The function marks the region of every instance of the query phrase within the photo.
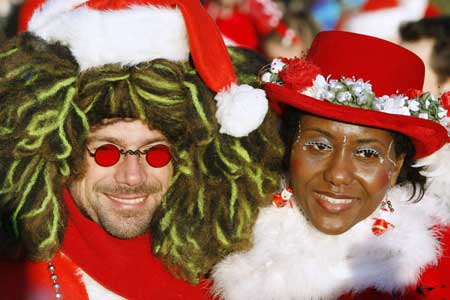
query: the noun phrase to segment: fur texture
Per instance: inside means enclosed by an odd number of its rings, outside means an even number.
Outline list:
[[[221,126],[220,133],[225,133],[235,137],[241,137],[246,136],[251,132],[258,128],[263,122],[269,107],[267,98],[264,90],[253,88],[252,86],[244,84],[238,86],[234,84],[230,88],[218,93],[215,97],[217,104],[216,118]]]
[[[43,5],[42,9],[35,12],[29,23],[28,30],[50,43],[59,42],[69,47],[80,66],[81,71],[94,67],[110,64],[133,65],[159,58],[163,58],[173,61],[187,61],[189,57],[189,45],[183,16],[178,9],[149,6],[133,6],[126,10],[112,11],[103,11],[91,9],[84,6],[76,7],[87,1],[84,0],[49,0]]]
[[[410,194],[408,187],[396,187],[389,192],[387,197],[393,204],[395,212],[388,221],[396,226],[380,236],[373,235],[371,229],[373,218],[379,216],[381,211],[377,210],[368,218],[361,222],[345,233],[337,236],[325,235],[309,224],[297,208],[285,208],[270,207],[262,209],[254,229],[254,247],[248,252],[231,255],[217,265],[213,273],[213,278],[215,283],[214,290],[228,300],[249,299],[267,300],[272,299],[282,300],[295,299],[334,299],[350,291],[358,292],[373,287],[384,292],[399,292],[416,283],[421,273],[427,265],[435,264],[440,254],[440,246],[437,238],[439,233],[429,229],[437,224],[447,225],[450,220],[450,209],[448,201],[434,197],[434,193],[426,193],[423,199],[418,203],[407,201]]]

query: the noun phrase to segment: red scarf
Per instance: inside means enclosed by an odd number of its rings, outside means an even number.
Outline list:
[[[175,278],[167,271],[159,260],[152,255],[150,235],[145,234],[133,239],[123,240],[111,236],[100,226],[82,215],[70,195],[68,191],[64,191],[64,196],[69,215],[69,219],[61,251],[68,256],[72,261],[104,287],[121,296],[130,300],[151,299],[166,300],[185,299],[193,300],[200,299],[209,299],[208,292],[205,284],[193,286],[184,281]]]

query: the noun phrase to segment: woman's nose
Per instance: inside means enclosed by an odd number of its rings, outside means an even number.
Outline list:
[[[348,155],[344,149],[339,150],[341,151],[336,151],[332,157],[331,157],[324,173],[325,180],[335,186],[347,185],[351,183],[354,177],[353,170],[352,158]]]

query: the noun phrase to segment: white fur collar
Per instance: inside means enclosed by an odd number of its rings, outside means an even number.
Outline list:
[[[261,210],[254,229],[254,246],[249,252],[233,254],[227,257],[215,267],[213,274],[215,292],[222,295],[226,300],[257,299],[261,300],[322,299],[334,299],[350,291],[361,291],[371,287],[386,292],[401,291],[407,287],[416,283],[422,271],[427,265],[436,263],[440,253],[440,246],[435,233],[430,228],[437,224],[449,224],[450,208],[447,201],[426,195],[419,203],[406,202],[409,194],[407,188],[397,188],[389,192],[388,197],[396,210],[388,221],[396,225],[394,229],[390,229],[381,236],[372,235],[371,229],[373,218],[380,215],[380,210],[345,233],[337,236],[324,235],[310,225],[296,207],[288,208],[267,207]]]
[[[28,30],[49,42],[60,42],[70,48],[80,66],[81,71],[89,68],[101,66],[106,64],[119,63],[123,65],[132,65],[158,58],[163,58],[175,61],[187,61],[190,53],[186,28],[183,17],[179,9],[150,6],[146,5],[140,6],[135,5],[127,9],[112,11],[103,11],[91,9],[83,5],[87,0],[48,0],[43,7],[35,12],[28,25]]]

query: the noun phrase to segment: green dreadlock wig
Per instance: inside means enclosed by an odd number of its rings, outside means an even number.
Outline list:
[[[231,252],[248,248],[251,242],[251,230],[260,206],[265,205],[264,198],[278,188],[283,148],[278,136],[275,116],[269,114],[260,128],[242,139],[219,133],[219,125],[215,119],[216,105],[213,92],[207,88],[190,62],[176,63],[163,59],[157,59],[132,67],[106,65],[79,73],[79,67],[67,48],[58,44],[50,44],[26,32],[2,45],[0,58],[0,225],[9,247],[34,260],[49,260],[60,247],[65,231],[66,215],[62,194],[63,189],[73,180],[83,175],[86,139],[90,128],[106,118],[132,118],[144,121],[164,134],[171,144],[175,159],[171,185],[152,221],[152,233],[154,252],[180,276],[194,283],[224,256]],[[250,51],[239,49],[229,49],[240,82],[254,85],[258,84],[256,74],[263,62]]]

